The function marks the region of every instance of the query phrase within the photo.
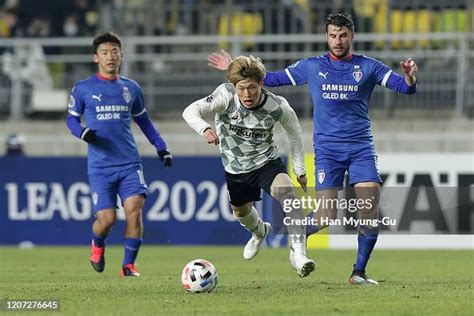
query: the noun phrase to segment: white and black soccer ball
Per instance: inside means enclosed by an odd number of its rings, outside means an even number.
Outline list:
[[[195,259],[187,264],[183,269],[181,278],[183,286],[188,292],[197,293],[212,292],[216,288],[218,280],[218,274],[216,269],[213,264],[206,260],[202,259]]]

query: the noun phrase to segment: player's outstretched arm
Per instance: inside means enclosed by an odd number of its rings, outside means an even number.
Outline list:
[[[229,65],[232,61],[232,58],[230,54],[224,50],[221,50],[221,53],[212,53],[208,55],[208,65],[213,68],[223,71],[227,70]],[[285,69],[275,72],[267,72],[264,81],[265,86],[273,87],[285,85],[291,85],[292,83],[291,79],[289,78],[287,73]]]
[[[400,66],[403,73],[403,76],[391,70],[387,66],[380,62],[377,63],[376,66],[377,71],[374,73],[378,75],[377,83],[394,91],[399,92],[403,94],[412,94],[416,93],[417,87],[417,81],[415,75],[417,71],[417,65],[409,58],[405,60],[400,62]]]
[[[229,53],[222,49],[220,54],[218,53],[211,53],[208,57],[208,65],[213,68],[223,71],[227,70],[229,65],[232,61],[232,57]]]

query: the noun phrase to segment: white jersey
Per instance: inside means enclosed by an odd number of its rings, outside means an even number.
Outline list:
[[[294,171],[296,175],[305,175],[304,160],[304,152],[302,140],[302,132],[296,114],[284,98],[263,89],[262,94],[263,101],[255,109],[248,109],[242,106],[236,93],[234,85],[227,83],[219,86],[212,94],[205,98],[196,101],[187,107],[183,113],[183,117],[186,121],[199,135],[212,126],[201,117],[214,113],[216,129],[220,140],[220,149],[223,166],[228,173],[237,174],[250,172],[259,168],[268,162],[280,157],[281,153],[273,140],[275,122],[279,122],[286,132],[291,149],[291,153]]]

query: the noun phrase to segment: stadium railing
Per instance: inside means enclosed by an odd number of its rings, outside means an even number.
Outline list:
[[[220,43],[226,42],[232,55],[251,54],[262,58],[268,70],[279,70],[302,58],[326,53],[326,39],[324,34],[277,34],[273,35],[238,36],[199,35],[187,36],[140,36],[124,37],[124,60],[121,73],[138,81],[142,86],[150,112],[162,116],[178,117],[179,113],[191,102],[212,92],[218,84],[224,81],[224,74],[207,66],[206,57],[210,52],[217,51]],[[380,34],[358,33],[354,46],[355,52],[379,59],[399,72],[398,62],[409,56],[419,64],[418,80],[420,84],[416,95],[409,97],[394,94],[382,88],[376,88],[371,101],[372,110],[387,116],[407,110],[419,110],[423,115],[474,116],[474,82],[468,78],[474,78],[474,70],[470,67],[474,62],[474,35],[469,33]],[[0,91],[3,97],[0,101],[0,116],[12,119],[20,119],[44,110],[65,113],[67,101],[55,103],[55,107],[39,108],[33,103],[35,95],[42,94],[45,98],[67,94],[76,81],[83,79],[97,70],[91,59],[91,38],[52,38],[40,39],[24,38],[20,39],[5,39],[0,42]],[[277,88],[277,92],[287,97],[301,117],[311,117],[311,106],[307,86]],[[396,41],[414,41],[413,49],[391,49],[391,42]],[[254,43],[254,49],[250,52],[244,50],[250,41]],[[426,40],[433,45],[426,48]],[[440,42],[444,43],[442,47],[435,46]]]

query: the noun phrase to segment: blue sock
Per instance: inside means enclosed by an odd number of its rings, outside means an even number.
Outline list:
[[[378,228],[367,228],[367,226],[363,226],[359,228],[358,243],[358,247],[357,258],[356,262],[354,266],[354,270],[361,271],[365,271],[369,258],[377,240],[379,231]]]
[[[314,212],[311,212],[307,214],[306,218],[308,219],[308,223],[306,226],[306,236],[309,236],[318,232],[319,231],[319,227],[318,226],[311,223],[311,218],[312,220],[314,216]]]
[[[134,238],[126,237],[124,240],[124,257],[122,266],[124,266],[128,264],[134,264],[140,247],[142,243],[142,238]]]
[[[99,236],[92,232],[92,236],[94,243],[95,246],[98,247],[105,247],[105,240],[107,237],[107,235],[103,236]]]

